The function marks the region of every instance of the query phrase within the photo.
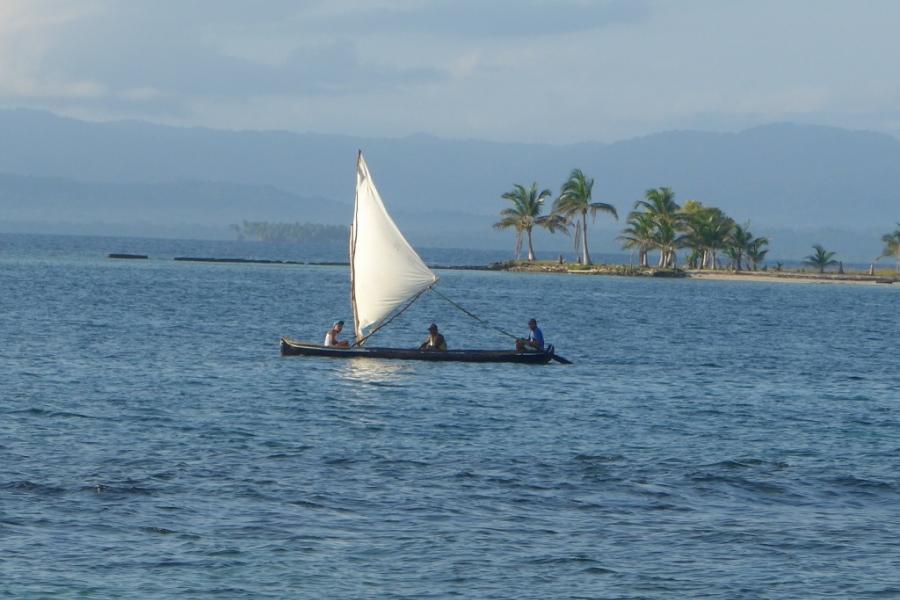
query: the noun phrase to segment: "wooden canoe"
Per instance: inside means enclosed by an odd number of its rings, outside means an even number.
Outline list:
[[[313,356],[339,358],[370,358],[451,362],[477,362],[547,364],[554,357],[554,349],[552,345],[540,352],[517,352],[513,350],[478,350],[470,349],[450,350],[442,352],[413,349],[370,347],[338,348],[294,340],[286,337],[281,339],[281,354],[285,356]]]

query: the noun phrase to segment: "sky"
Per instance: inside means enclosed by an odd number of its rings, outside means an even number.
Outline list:
[[[158,123],[230,129],[272,129],[372,137],[399,137],[421,133],[447,138],[563,144],[586,141],[610,142],[672,129],[735,131],[766,123],[790,121],[900,134],[900,2],[885,0],[389,0],[0,0],[0,106],[34,108],[89,120],[139,119]]]

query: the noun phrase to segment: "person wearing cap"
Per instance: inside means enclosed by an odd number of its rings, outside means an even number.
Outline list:
[[[516,349],[518,352],[529,351],[544,351],[544,339],[541,330],[538,328],[536,320],[532,318],[528,321],[529,333],[526,338],[518,338],[516,341]]]
[[[438,332],[437,324],[433,323],[428,327],[429,337],[419,348],[420,351],[447,351],[447,346],[446,341],[443,335]]]
[[[333,326],[326,334],[324,342],[324,346],[331,347],[348,348],[350,344],[346,341],[340,341],[336,338],[343,328],[344,322],[342,319],[334,322]]]

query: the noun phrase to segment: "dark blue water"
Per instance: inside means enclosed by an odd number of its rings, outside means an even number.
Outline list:
[[[282,334],[319,341],[333,318],[349,318],[347,268],[107,260],[106,252],[140,250],[63,238],[4,238],[0,258],[0,594],[17,598],[880,598],[900,595],[900,363],[898,356],[900,286],[803,285],[441,271],[441,291],[497,325],[520,332],[533,315],[572,366],[440,364],[279,357],[278,340]],[[438,321],[452,347],[497,347],[508,342],[428,294],[378,340],[389,345],[412,345],[424,339],[427,323]],[[182,254],[177,242],[154,242],[153,256]]]

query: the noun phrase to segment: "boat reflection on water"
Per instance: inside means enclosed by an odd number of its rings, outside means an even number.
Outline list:
[[[382,385],[400,384],[409,379],[408,375],[414,370],[410,365],[402,362],[379,359],[357,358],[351,358],[340,362],[340,367],[335,371],[338,377],[348,382]]]

